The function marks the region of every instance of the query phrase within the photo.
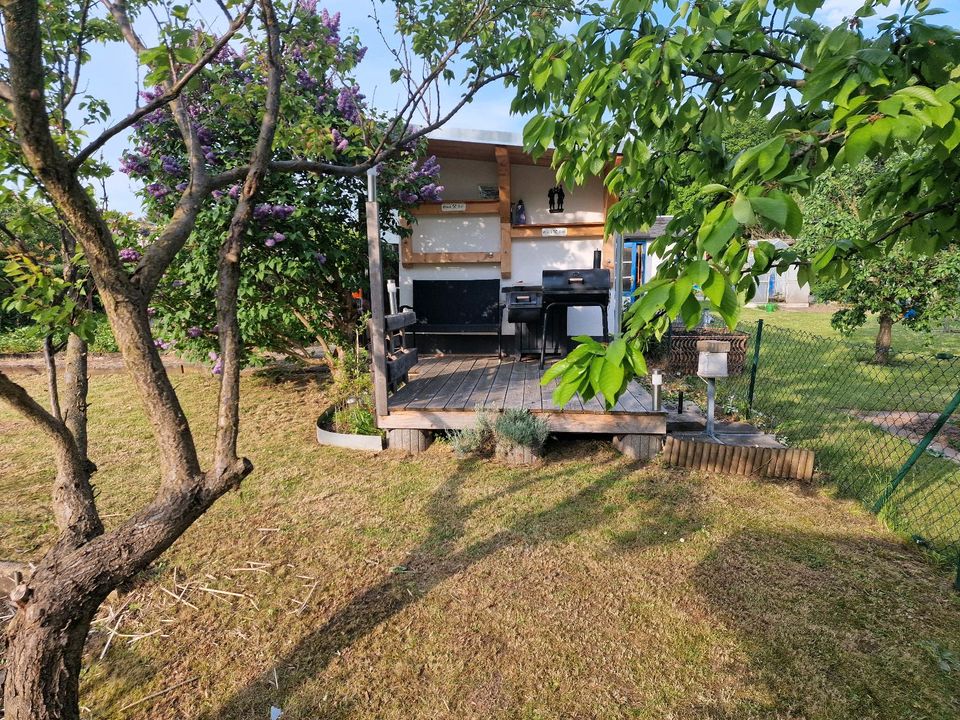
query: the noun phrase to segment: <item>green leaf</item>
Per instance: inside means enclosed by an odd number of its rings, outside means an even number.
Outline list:
[[[873,131],[871,125],[866,125],[855,130],[849,134],[844,144],[845,156],[845,160],[849,165],[854,166],[858,165],[865,156],[872,146],[874,142]]]
[[[749,198],[753,208],[757,213],[771,221],[781,228],[787,224],[789,213],[788,205],[785,199],[777,197],[763,197]]]
[[[733,237],[739,226],[739,224],[733,214],[732,207],[725,207],[719,220],[710,232],[702,242],[701,245],[703,251],[714,257],[718,256],[728,241]]]
[[[597,390],[603,394],[606,401],[611,406],[615,403],[619,394],[625,375],[624,367],[622,361],[615,363],[604,359],[602,368],[599,375],[599,379],[595,386]]]
[[[739,192],[734,201],[732,208],[734,216],[739,223],[743,225],[750,226],[756,222],[756,218],[753,207],[751,205],[751,200]]]

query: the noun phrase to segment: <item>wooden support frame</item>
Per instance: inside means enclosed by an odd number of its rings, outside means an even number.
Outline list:
[[[412,248],[412,237],[403,237],[400,246],[401,259],[404,266],[450,264],[499,263],[501,259],[501,253],[492,251],[486,252],[414,252]]]
[[[512,274],[511,189],[511,168],[509,152],[506,147],[499,146],[494,149],[497,165],[499,196],[498,205],[500,220],[500,258],[501,278],[506,279],[510,278]]]
[[[552,225],[530,225],[514,226],[511,232],[512,238],[559,240],[566,238],[585,238],[604,237],[604,223],[582,223],[580,224]],[[550,234],[551,232],[561,228],[565,229],[566,235]],[[548,234],[543,234],[546,229]]]
[[[470,200],[468,201],[454,201],[432,202],[420,204],[411,211],[414,216],[445,216],[497,214],[500,210],[500,200]],[[450,209],[461,205],[463,209]]]
[[[375,409],[378,417],[388,415],[387,382],[385,340],[384,336],[385,308],[383,285],[383,274],[379,225],[379,208],[376,199],[376,177],[374,173],[368,179],[368,200],[365,204],[368,248],[371,317],[369,321],[368,328],[373,356],[373,378]]]

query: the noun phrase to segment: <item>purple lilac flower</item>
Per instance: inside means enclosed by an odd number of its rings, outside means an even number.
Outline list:
[[[299,62],[303,61],[304,57],[302,49],[299,44],[295,44],[291,50],[291,56],[295,61]]]
[[[211,194],[214,199],[216,200],[220,200],[225,194],[223,191],[219,190],[213,190]]]
[[[331,132],[332,138],[335,148],[334,148],[336,152],[342,152],[349,146],[349,142],[335,127]]]
[[[216,154],[210,146],[202,145],[201,150],[204,154],[205,160],[210,163],[214,163],[218,160],[218,156]]]
[[[367,52],[368,48],[365,46],[361,46],[356,50],[355,59],[357,63],[361,62],[364,58]]]
[[[352,123],[358,123],[360,119],[359,102],[365,97],[359,91],[359,87],[353,86],[354,87],[340,89],[337,99],[337,110],[346,120]]]
[[[170,188],[160,183],[153,183],[145,187],[147,192],[156,199],[161,199],[171,192]]]
[[[228,194],[231,199],[237,199],[240,191],[240,184],[235,184],[228,189]]]
[[[339,41],[339,31],[341,15],[339,11],[331,15],[326,9],[322,9],[320,15],[321,23],[329,32],[329,36],[328,43],[335,44]]]
[[[175,186],[175,189],[180,192],[182,192],[187,188],[188,184],[186,181],[182,181]]]
[[[125,152],[122,156],[120,162],[120,171],[126,174],[133,176],[146,174],[149,170],[149,164],[146,157],[136,154]]]
[[[272,248],[276,245],[276,241],[272,236],[267,238],[264,242],[265,246],[269,248]]]
[[[268,203],[262,203],[255,206],[253,212],[253,218],[256,220],[264,220],[273,216],[273,206]]]
[[[134,263],[139,262],[142,256],[140,252],[132,248],[125,248],[120,250],[119,255],[120,259],[125,262],[132,262]]]
[[[300,0],[298,4],[299,9],[305,13],[312,16],[316,14],[317,0]]]
[[[319,85],[318,81],[313,77],[305,69],[299,69],[296,75],[296,81],[300,87],[308,91],[317,88]]]
[[[187,329],[187,336],[194,339],[200,336],[203,332],[201,328],[197,326],[193,326]]]
[[[438,202],[442,200],[442,193],[444,189],[443,185],[438,185],[434,183],[429,183],[420,188],[419,193],[422,199],[426,201],[431,201]]]
[[[231,48],[229,44],[225,44],[220,50],[214,58],[213,63],[224,63],[229,62],[238,58],[238,54]]]
[[[155,316],[157,311],[156,312],[156,308],[151,306],[147,308],[147,316],[151,318]]]
[[[183,175],[183,169],[179,161],[175,158],[171,156],[161,156],[161,167],[164,172],[175,177]]]
[[[286,204],[282,205],[272,205],[272,216],[279,220],[286,220],[293,214],[296,208],[293,205]]]
[[[173,288],[177,288],[182,287],[186,285],[186,282],[182,280],[176,279],[178,280],[173,280],[171,284]]]
[[[223,364],[222,359],[216,351],[211,350],[208,354],[208,358],[214,363],[212,370],[212,373],[216,375],[222,374]]]
[[[197,138],[202,145],[212,145],[215,140],[215,136],[212,130],[198,123],[194,123],[194,127],[197,137]]]
[[[161,339],[155,339],[154,344],[156,348],[164,351],[170,349],[174,343]]]
[[[398,193],[398,198],[402,203],[407,204],[414,204],[419,201],[419,196],[415,193],[410,192],[406,190],[399,190]]]
[[[322,265],[326,263],[328,257],[324,253],[318,252],[314,256],[318,263]]]

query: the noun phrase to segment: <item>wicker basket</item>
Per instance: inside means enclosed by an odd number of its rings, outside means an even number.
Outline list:
[[[743,372],[746,362],[748,334],[740,331],[729,332],[725,330],[712,328],[699,328],[694,330],[674,329],[668,341],[668,349],[665,370],[678,375],[696,375],[698,367],[699,355],[697,343],[704,340],[711,340],[729,342],[731,347],[728,356],[728,371],[730,375],[737,375]]]

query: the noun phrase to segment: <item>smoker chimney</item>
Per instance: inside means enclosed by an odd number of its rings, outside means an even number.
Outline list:
[[[602,255],[601,250],[597,249],[598,250],[594,250],[593,257],[593,269],[601,269],[601,259]]]

